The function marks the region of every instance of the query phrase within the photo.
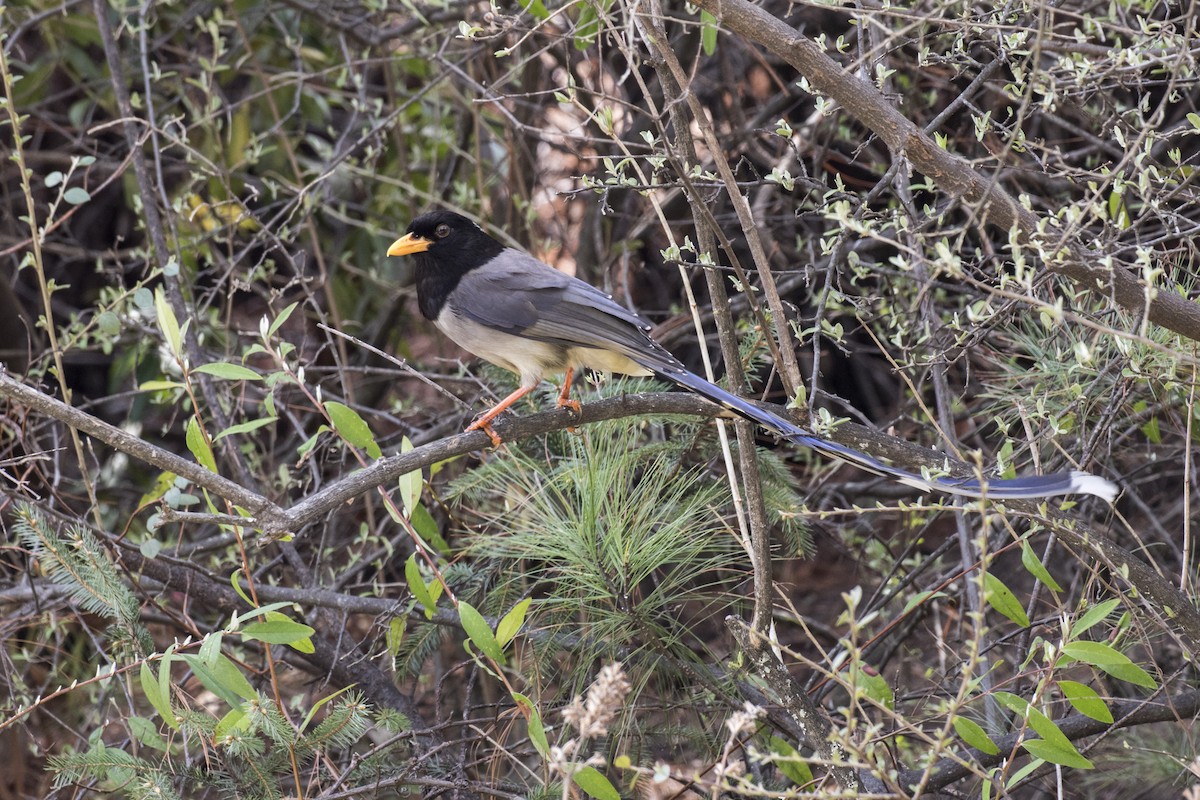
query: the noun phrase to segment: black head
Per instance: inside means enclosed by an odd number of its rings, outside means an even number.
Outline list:
[[[416,288],[421,312],[427,319],[436,319],[447,297],[464,274],[485,264],[504,250],[504,246],[487,234],[476,224],[462,215],[444,210],[437,210],[423,215],[413,220],[404,236],[391,245],[387,252],[389,256],[413,255],[416,260]]]

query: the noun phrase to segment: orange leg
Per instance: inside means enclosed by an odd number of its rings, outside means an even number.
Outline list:
[[[557,407],[561,408],[566,407],[571,409],[577,417],[581,415],[581,405],[579,401],[570,399],[570,393],[573,375],[573,368],[567,368],[564,374],[562,388],[557,403]]]
[[[483,414],[468,426],[465,431],[483,430],[491,438],[493,445],[498,447],[503,441],[492,428],[490,423],[498,416],[531,391],[534,386],[519,388]]]

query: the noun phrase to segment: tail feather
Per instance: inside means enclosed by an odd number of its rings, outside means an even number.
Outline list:
[[[998,499],[1030,499],[1072,494],[1092,494],[1112,503],[1119,487],[1107,480],[1079,470],[1040,476],[1028,476],[1012,479],[979,480],[953,477],[928,477],[889,465],[871,456],[848,447],[820,438],[787,420],[725,390],[689,371],[673,359],[661,363],[648,359],[638,362],[662,377],[698,394],[792,443],[810,448],[820,453],[923,491],[938,491],[971,498],[987,497]]]

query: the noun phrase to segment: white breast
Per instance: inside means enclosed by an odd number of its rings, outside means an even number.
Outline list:
[[[643,376],[654,374],[622,354],[613,351],[584,347],[567,347],[525,338],[493,329],[464,317],[453,314],[446,304],[434,324],[449,338],[468,352],[519,375],[522,387],[535,385],[545,376],[563,373],[567,368]]]

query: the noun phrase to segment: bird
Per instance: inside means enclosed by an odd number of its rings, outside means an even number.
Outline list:
[[[412,256],[415,260],[415,286],[420,313],[465,351],[519,375],[518,388],[471,423],[467,430],[484,430],[498,447],[500,440],[490,423],[549,376],[564,375],[557,405],[580,412],[580,404],[568,396],[574,373],[584,370],[660,378],[695,393],[787,441],[917,489],[973,498],[1031,499],[1073,494],[1091,494],[1112,503],[1119,488],[1104,478],[1079,470],[1006,479],[992,478],[984,480],[945,476],[928,476],[887,464],[873,456],[820,437],[784,418],[722,388],[692,372],[650,336],[651,324],[591,284],[562,272],[524,252],[500,243],[469,218],[440,208],[418,216],[386,252],[390,256]]]

